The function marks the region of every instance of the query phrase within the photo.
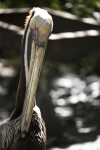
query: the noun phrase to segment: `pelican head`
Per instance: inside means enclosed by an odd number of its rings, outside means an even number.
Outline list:
[[[51,33],[53,27],[53,23],[52,18],[48,13],[47,11],[39,8],[34,8],[34,12],[32,9],[31,14],[31,18],[30,16],[26,31],[25,32],[25,39],[24,58],[25,69],[26,85],[26,92],[23,109],[21,117],[21,134],[24,138],[29,129],[32,117],[32,113],[35,108],[36,110],[36,100],[35,102],[36,96],[36,91],[40,73],[42,63],[45,51],[47,44],[48,39]]]

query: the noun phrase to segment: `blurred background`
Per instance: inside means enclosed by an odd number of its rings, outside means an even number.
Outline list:
[[[14,108],[18,83],[19,79],[21,59],[22,40],[22,36],[24,32],[24,23],[29,11],[33,6],[37,7],[42,7],[46,9],[52,15],[54,22],[54,29],[52,34],[49,40],[42,68],[39,84],[37,92],[37,105],[41,108],[42,114],[46,124],[47,130],[47,149],[52,150],[63,150],[61,149],[70,150],[100,150],[100,82],[100,0],[44,0],[38,1],[28,0],[0,0],[0,121],[1,121],[9,117]]]

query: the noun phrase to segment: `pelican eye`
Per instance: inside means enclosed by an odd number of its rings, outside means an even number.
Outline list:
[[[33,31],[34,37],[38,38],[39,32],[38,34],[38,29],[35,25],[35,27]]]
[[[37,43],[38,43],[39,38],[38,40],[39,36],[38,29],[35,25],[35,28],[33,30],[31,27],[30,31],[32,36],[32,40],[36,41],[34,42]]]
[[[45,47],[47,42],[39,42],[39,36],[38,27],[37,29],[36,25],[34,29],[31,28],[30,30],[32,37],[31,35],[33,41],[34,40],[35,41],[35,45],[38,47],[42,47],[43,49]]]

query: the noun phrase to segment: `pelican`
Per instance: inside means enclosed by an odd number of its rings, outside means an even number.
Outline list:
[[[45,150],[46,148],[46,129],[45,124],[41,116],[41,113],[39,108],[36,104],[36,93],[39,77],[45,51],[47,45],[48,39],[52,31],[53,27],[53,22],[52,18],[48,13],[46,10],[39,8],[36,7],[31,10],[26,20],[24,33],[23,40],[23,49],[21,65],[21,70],[19,82],[16,99],[16,103],[15,108],[10,117],[10,118],[4,121],[0,124],[0,150]]]

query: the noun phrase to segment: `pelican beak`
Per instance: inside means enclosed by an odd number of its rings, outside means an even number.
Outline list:
[[[31,35],[31,42],[32,40],[31,47],[31,51],[29,67],[28,74],[26,90],[26,92],[23,109],[21,117],[21,136],[23,139],[26,135],[29,129],[31,122],[32,118],[32,114],[35,106],[36,104],[36,100],[35,102],[36,97],[36,93],[39,77],[42,64],[48,39],[51,33],[53,26],[53,24],[52,17],[45,11],[46,14],[42,15],[44,14],[40,12],[40,14],[36,13],[34,15],[31,19],[29,25],[30,30],[29,31]],[[44,13],[44,10],[43,11]]]

